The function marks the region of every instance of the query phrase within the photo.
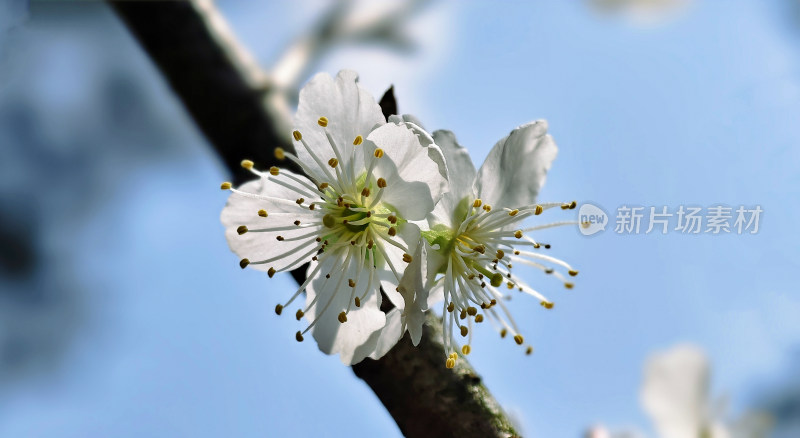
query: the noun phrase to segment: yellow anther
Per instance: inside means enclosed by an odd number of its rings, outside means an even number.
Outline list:
[[[483,322],[484,318],[485,317],[481,314],[479,314],[475,316],[475,321],[476,323],[480,323]]]
[[[483,210],[487,212],[490,212],[492,208],[490,205],[486,204],[484,205],[483,206]]]
[[[532,346],[528,346],[525,353],[526,355],[530,355],[532,354],[534,349],[533,348]]]
[[[413,257],[410,255],[406,253],[404,253],[403,256],[403,261],[407,263],[411,263],[413,261]]]
[[[279,175],[280,171],[279,167],[273,166],[271,168],[270,166],[269,172],[272,176],[276,176]]]
[[[458,358],[458,354],[455,352],[451,352],[448,357],[455,360]]]
[[[338,315],[338,319],[340,323],[344,323],[347,321],[347,317],[345,312],[343,311]]]
[[[524,341],[524,339],[522,335],[518,334],[514,336],[514,340],[518,345],[522,345]]]
[[[482,203],[481,199],[476,199],[473,203],[473,207],[475,208],[479,208],[480,207]]]
[[[508,212],[509,216],[516,216],[519,212],[519,210],[517,209],[511,210],[513,211]]]
[[[348,279],[348,283],[349,287],[354,288],[355,288],[356,284],[356,282],[352,279]]]
[[[562,210],[565,210],[570,208],[570,204],[564,203],[560,206]]]
[[[237,228],[237,233],[240,235],[245,234],[248,230],[248,228],[246,226],[242,225]]]
[[[374,157],[377,158],[381,158],[384,156],[384,152],[381,148],[377,148],[374,152]]]
[[[570,276],[574,276],[573,277],[578,275],[578,271],[576,270],[569,270],[568,273]]]
[[[570,282],[565,282],[564,284],[565,288],[570,289],[572,289],[574,286],[574,284]]]
[[[363,143],[363,138],[361,135],[357,135],[353,142],[353,145],[357,146]]]
[[[471,351],[471,349],[470,345],[463,345],[461,351],[462,349],[462,354],[467,355],[469,355]]]
[[[268,270],[268,274],[269,278],[271,278],[275,275],[276,271],[273,267],[270,267]]]
[[[222,184],[221,182],[220,188],[223,190],[228,190],[232,188],[232,184],[229,182],[223,182]]]
[[[266,218],[268,215],[267,211],[263,209],[259,210],[257,211],[258,216]]]
[[[280,147],[278,147],[274,149],[274,154],[275,158],[279,160],[283,160],[286,158],[284,149]]]
[[[330,214],[325,214],[322,219],[324,226],[328,228],[332,228],[336,225],[336,221],[334,216]]]
[[[467,309],[467,314],[471,316],[475,316],[477,314],[477,310],[475,307],[469,306]]]
[[[493,287],[498,287],[502,284],[503,280],[503,275],[499,273],[494,273],[491,278],[490,283]]]
[[[460,328],[460,332],[462,337],[466,337],[468,333],[468,328],[465,326],[461,326]]]
[[[254,164],[253,161],[249,160],[242,160],[240,164],[241,166],[242,167],[249,170],[253,168]]]
[[[540,248],[541,245],[538,243],[534,243],[533,247],[536,249]]]
[[[447,307],[447,311],[449,312],[453,312],[455,307],[454,303],[452,302],[450,302]]]
[[[501,338],[505,338],[507,334],[507,329],[503,328],[502,330],[501,328],[500,334]]]
[[[509,282],[507,283],[507,287],[509,290],[514,288],[514,284],[515,283]]]
[[[551,309],[554,307],[554,303],[546,301],[543,301],[539,304],[541,304],[541,306],[547,309]]]
[[[505,254],[503,250],[498,249],[496,252],[496,257],[497,259],[501,259],[503,258]]]
[[[239,265],[242,269],[243,269],[250,264],[250,263],[249,259],[245,258],[244,258],[240,260]]]
[[[394,236],[397,234],[397,231],[395,227],[390,227],[388,231],[388,235],[393,237]]]
[[[520,230],[516,230],[514,234],[514,235],[517,239],[521,239],[523,235],[522,231]]]
[[[331,158],[328,162],[329,166],[333,168],[336,168],[338,164],[338,160],[335,158]]]
[[[359,296],[354,298],[354,303],[356,307],[360,307],[361,303]]]
[[[293,132],[293,137],[296,141],[300,141],[302,138],[302,136],[300,132],[296,130],[294,131]]]
[[[325,117],[320,117],[318,120],[318,124],[322,127],[327,127],[328,123],[328,119]]]
[[[569,209],[575,209],[577,205],[577,202],[573,200],[569,205]]]
[[[275,312],[277,315],[281,315],[283,309],[283,305],[279,304],[277,304],[275,308]]]
[[[455,360],[451,358],[448,358],[446,361],[446,367],[447,369],[451,369],[454,368],[455,364]]]
[[[302,342],[303,340],[303,336],[301,332],[299,331],[297,331],[295,337],[298,342]]]
[[[385,188],[387,185],[387,183],[385,179],[383,178],[378,178],[377,182],[377,186],[380,188]]]
[[[543,207],[540,205],[536,205],[534,213],[536,215],[540,215],[543,211]]]

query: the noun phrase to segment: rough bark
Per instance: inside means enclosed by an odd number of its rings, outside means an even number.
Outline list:
[[[251,176],[238,163],[247,157],[263,168],[276,164],[272,152],[275,147],[291,148],[288,131],[284,131],[266,104],[264,82],[259,87],[258,75],[230,35],[218,35],[215,25],[221,23],[222,16],[209,17],[208,3],[199,8],[197,1],[133,2],[109,2],[159,69],[174,92],[233,175],[235,184],[245,181]],[[382,359],[376,361],[368,359],[353,367],[354,373],[370,385],[407,437],[505,437],[516,436],[512,426],[497,403],[465,360],[459,359],[455,369],[449,371],[444,365],[446,356],[441,340],[441,322],[429,315],[422,342],[415,348],[406,336]],[[396,102],[391,88],[380,102],[385,112],[396,112]],[[305,269],[301,268],[291,273],[299,283],[304,279]]]

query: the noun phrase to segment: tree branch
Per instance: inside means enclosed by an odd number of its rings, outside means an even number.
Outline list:
[[[269,108],[267,81],[242,46],[237,43],[222,17],[207,0],[155,2],[110,2],[113,8],[160,70],[197,125],[234,175],[234,182],[241,183],[252,177],[238,165],[243,158],[251,159],[261,168],[277,164],[272,152],[274,147],[291,148],[283,109]],[[404,434],[410,437],[515,437],[513,428],[503,412],[465,360],[459,359],[456,369],[448,370],[444,365],[446,354],[441,341],[441,322],[429,315],[422,342],[415,348],[406,336],[383,358],[376,361],[369,359],[353,367],[355,373],[373,389],[395,420]],[[380,100],[385,111],[397,111],[391,90]],[[300,283],[305,276],[305,267],[291,272]]]

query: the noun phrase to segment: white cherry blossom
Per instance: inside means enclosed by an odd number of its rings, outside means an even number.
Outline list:
[[[253,162],[246,160],[241,163],[258,178],[237,188],[224,182],[221,188],[233,191],[221,217],[231,249],[241,257],[240,266],[266,271],[271,278],[275,273],[293,270],[309,262],[307,278],[286,301],[275,307],[279,315],[306,291],[305,305],[299,307],[294,315],[300,320],[305,317],[310,323],[295,335],[300,342],[310,330],[323,353],[338,354],[344,363],[353,364],[375,353],[382,343],[379,334],[388,322],[380,307],[380,286],[395,293],[389,295],[398,307],[403,305],[402,297],[395,292],[407,264],[412,262],[420,234],[419,228],[409,221],[424,219],[432,210],[446,187],[444,160],[431,139],[411,124],[396,120],[387,123],[373,97],[358,86],[355,72],[341,71],[335,79],[319,73],[301,90],[293,137],[296,153],[276,149],[276,157],[293,161],[306,175],[275,167],[263,171],[257,170]]]
[[[429,217],[429,229],[422,232],[431,249],[427,250],[427,264],[423,286],[400,290],[422,310],[443,299],[444,334],[447,353],[446,366],[452,369],[459,354],[456,347],[456,336],[469,337],[460,354],[470,354],[473,324],[489,319],[504,337],[510,334],[517,344],[524,345],[524,339],[505,304],[514,290],[536,297],[547,310],[553,307],[553,302],[512,273],[513,265],[524,265],[536,268],[559,279],[569,289],[574,284],[554,268],[560,268],[573,277],[578,272],[565,262],[541,253],[551,245],[538,242],[526,232],[575,222],[562,222],[525,228],[520,224],[527,218],[539,215],[551,208],[573,209],[576,203],[535,204],[536,198],[557,151],[555,143],[547,133],[547,122],[538,121],[519,126],[494,146],[480,170],[476,171],[466,150],[459,145],[451,131],[434,132],[434,140],[445,155],[449,176],[450,188]],[[532,352],[532,347],[526,345],[526,352]]]

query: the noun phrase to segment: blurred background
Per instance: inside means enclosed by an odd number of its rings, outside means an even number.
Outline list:
[[[721,418],[731,423],[752,411],[770,415],[773,437],[800,437],[800,250],[795,214],[800,214],[800,4],[794,0],[615,0],[495,2],[468,1],[398,3],[354,2],[348,20],[404,10],[400,35],[333,41],[298,76],[299,86],[315,71],[357,70],[365,87],[378,97],[393,84],[401,112],[415,114],[429,130],[452,129],[479,166],[494,142],[523,122],[545,118],[560,149],[540,200],[592,202],[613,215],[619,206],[760,205],[763,210],[758,234],[615,234],[612,227],[590,238],[569,227],[546,231],[540,239],[553,244],[551,252],[581,270],[575,289],[567,291],[556,281],[532,272],[525,278],[557,303],[547,312],[534,300],[514,300],[511,311],[537,352],[530,357],[488,328],[477,331],[470,360],[526,437],[581,436],[594,424],[615,431],[658,436],[640,403],[643,364],[654,353],[684,342],[698,346],[710,359],[712,397],[726,400]],[[322,355],[313,344],[294,342],[295,320],[276,317],[272,310],[294,283],[288,274],[269,283],[259,271],[242,271],[227,247],[218,217],[228,195],[217,188],[227,172],[146,55],[107,5],[100,2],[32,2],[4,0],[0,14],[0,417],[0,437],[139,436],[401,436],[396,425],[370,389],[336,358]],[[258,2],[220,0],[215,3],[238,38],[267,72],[336,5],[322,0]],[[568,213],[550,210],[546,221],[569,219]]]

